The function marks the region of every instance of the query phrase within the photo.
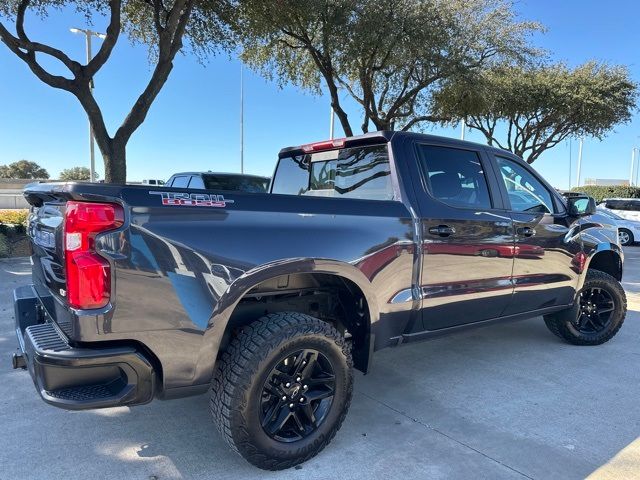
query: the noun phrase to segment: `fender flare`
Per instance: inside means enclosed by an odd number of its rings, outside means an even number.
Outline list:
[[[233,282],[222,295],[215,306],[203,336],[203,340],[194,377],[209,382],[213,374],[220,346],[232,314],[238,304],[247,292],[262,282],[282,275],[302,273],[320,273],[338,276],[351,281],[360,289],[367,303],[370,322],[368,334],[369,348],[368,355],[374,340],[373,331],[380,315],[375,294],[368,279],[359,269],[348,263],[330,259],[306,258],[295,258],[270,262],[257,266],[247,271]]]
[[[598,254],[605,252],[611,252],[619,258],[620,264],[620,273],[622,277],[624,258],[624,253],[621,247],[614,243],[606,242],[602,242],[595,245],[593,249],[588,254],[585,262],[584,267],[579,279],[577,291],[579,291],[583,286],[586,279],[587,271],[588,271],[593,260]]]

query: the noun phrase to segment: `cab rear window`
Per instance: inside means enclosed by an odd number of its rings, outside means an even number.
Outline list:
[[[280,158],[272,184],[272,193],[281,194],[330,197],[335,198],[352,198],[374,200],[393,200],[394,198],[387,145],[348,148]]]

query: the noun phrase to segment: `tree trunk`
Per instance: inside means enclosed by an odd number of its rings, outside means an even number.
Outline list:
[[[108,143],[110,148],[106,151],[101,151],[103,157],[105,169],[105,183],[126,183],[126,144],[109,139]]]
[[[377,131],[393,131],[394,129],[394,124],[395,122],[393,120],[377,118],[371,118],[371,120],[374,124],[376,128]]]

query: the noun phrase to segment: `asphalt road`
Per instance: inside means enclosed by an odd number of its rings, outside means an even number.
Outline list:
[[[15,347],[11,293],[14,287],[30,282],[30,268],[26,258],[0,262],[0,359],[4,359],[0,373],[0,479],[138,479],[147,480],[185,478],[216,479],[393,479],[507,479],[640,478],[640,292],[640,247],[627,248],[625,283],[631,303],[626,323],[616,338],[600,347],[575,347],[564,344],[547,331],[540,318],[503,326],[496,326],[377,353],[371,375],[357,375],[355,396],[346,422],[334,441],[319,456],[296,469],[280,472],[259,472],[227,448],[210,422],[206,396],[164,402],[156,401],[141,407],[72,412],[49,407],[38,398],[27,372],[11,370],[9,358]]]

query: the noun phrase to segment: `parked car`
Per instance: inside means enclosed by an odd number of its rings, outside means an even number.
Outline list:
[[[591,220],[596,204],[589,196],[575,196],[564,201],[527,163],[506,151],[469,142],[407,132],[380,132],[282,149],[268,194],[190,189],[188,185],[164,187],[103,184],[32,184],[24,190],[31,207],[28,231],[32,242],[33,284],[14,292],[15,318],[19,348],[13,359],[14,368],[27,367],[44,402],[71,410],[133,405],[209,392],[211,415],[229,446],[257,467],[274,470],[292,467],[316,455],[330,442],[346,417],[353,391],[353,368],[367,373],[375,351],[480,326],[541,316],[551,333],[573,345],[601,345],[617,334],[626,316],[626,295],[621,286],[624,253],[617,243],[616,229]]]
[[[142,180],[142,182],[143,185],[155,185],[160,186],[165,185],[165,184],[164,180],[156,179],[146,179]]]
[[[598,205],[604,209],[611,211],[617,215],[628,220],[636,221],[640,221],[640,199],[628,198],[609,198],[611,199],[606,199]]]
[[[597,206],[597,212],[610,218],[617,227],[618,229],[618,234],[621,245],[627,246],[632,244],[637,241],[640,241],[640,221],[628,220],[613,212],[613,210],[609,210],[601,206]]]
[[[165,186],[177,188],[202,189],[220,191],[238,191],[256,193],[262,193],[267,192],[269,186],[270,178],[256,175],[210,172],[183,172],[172,175]]]

